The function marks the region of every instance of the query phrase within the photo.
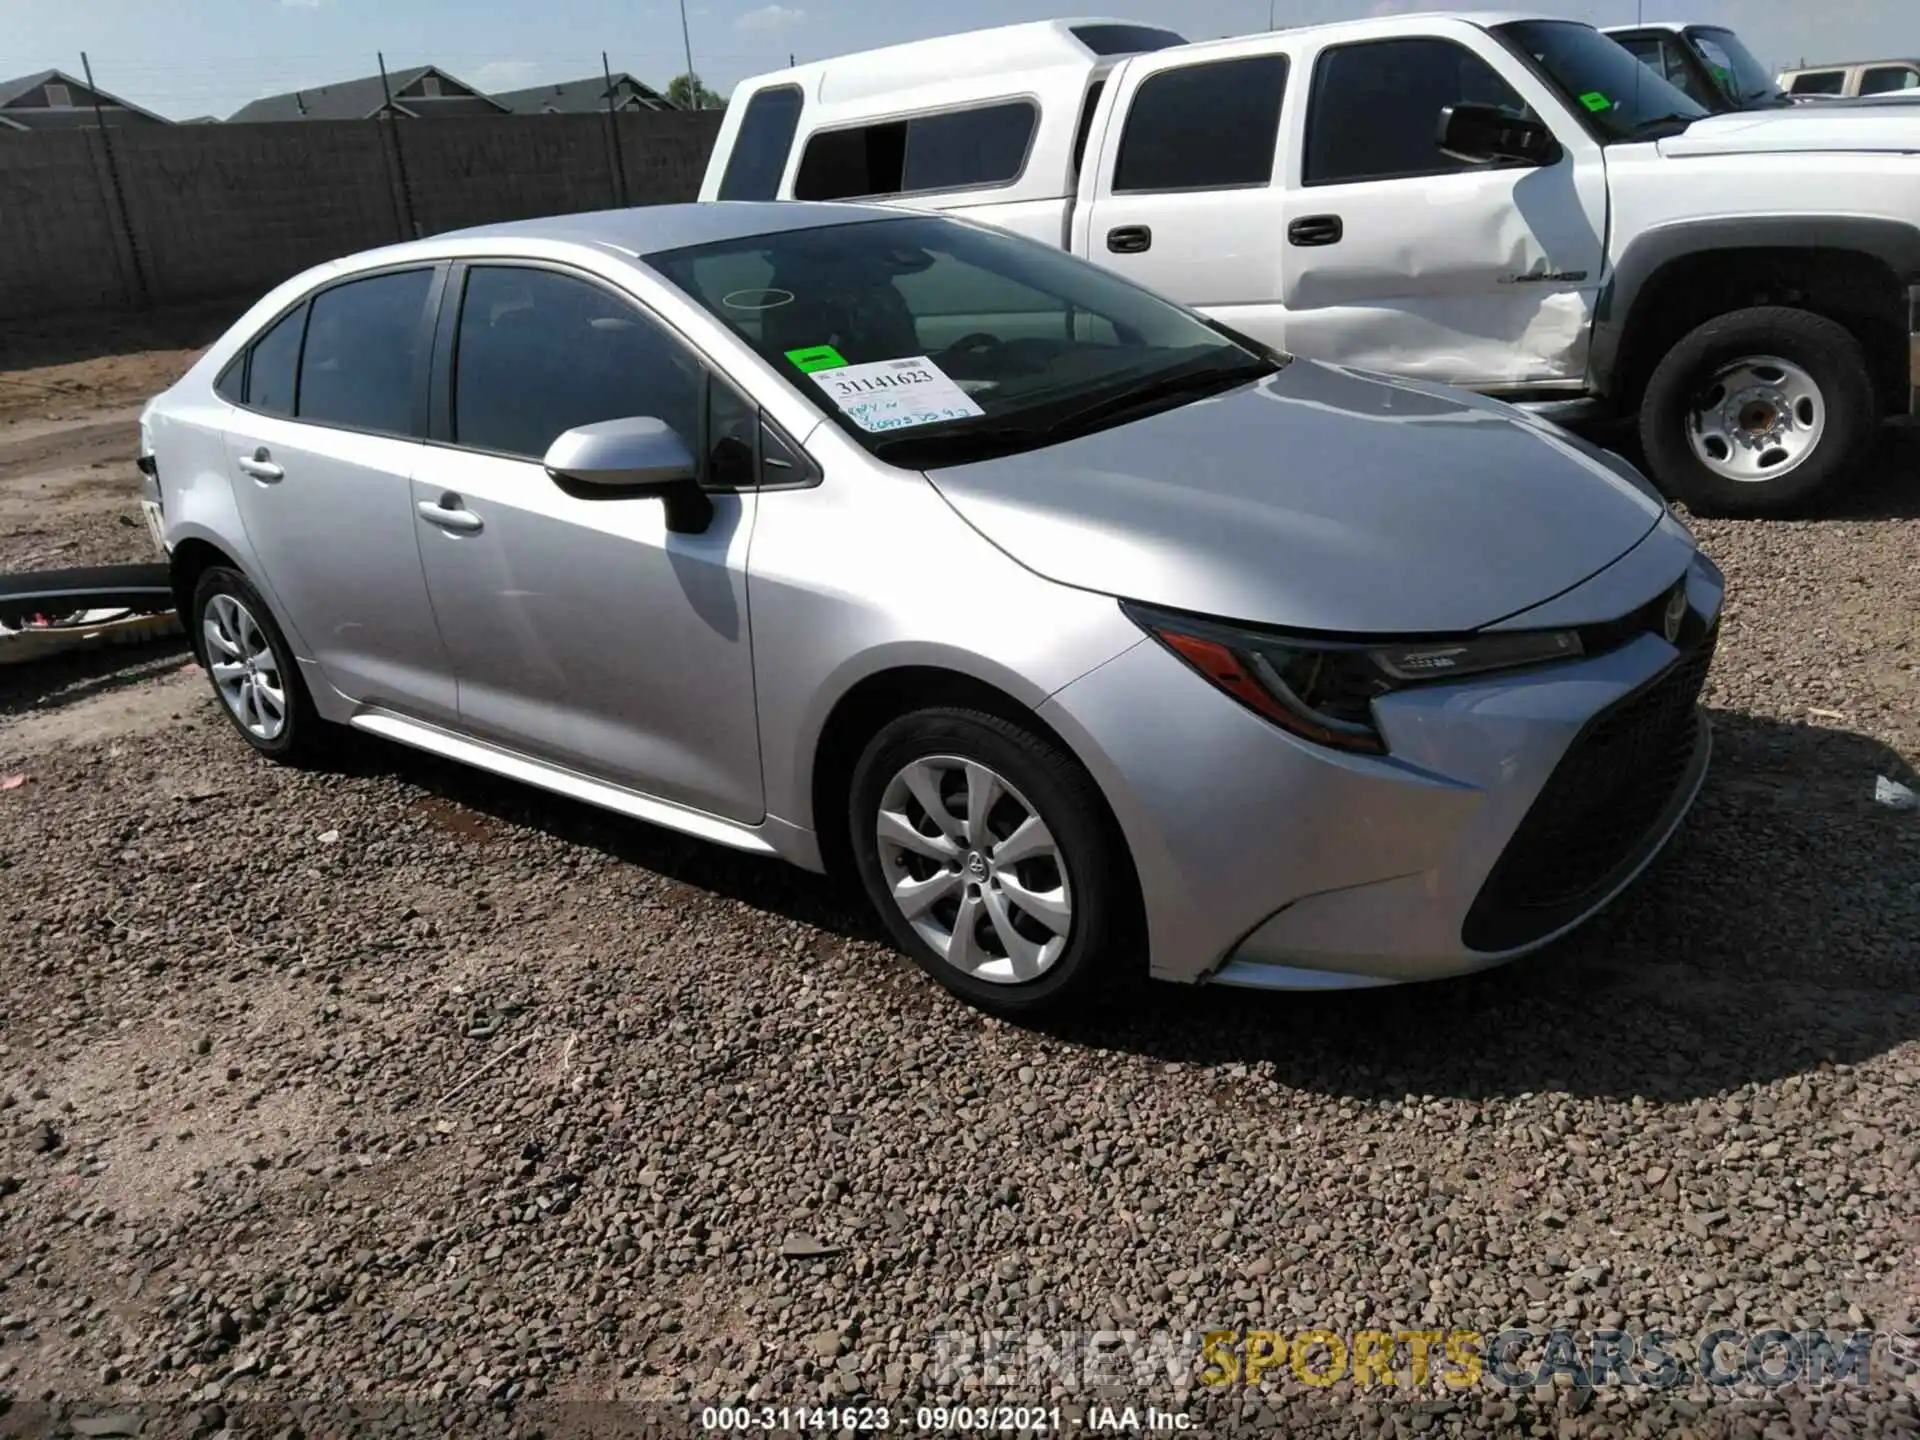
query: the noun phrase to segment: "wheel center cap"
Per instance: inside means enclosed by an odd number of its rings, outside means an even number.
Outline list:
[[[986,858],[980,852],[970,852],[965,863],[969,875],[976,880],[984,880],[987,876],[989,868]]]

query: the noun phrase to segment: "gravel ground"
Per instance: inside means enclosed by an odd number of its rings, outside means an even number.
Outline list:
[[[1484,977],[1411,991],[1289,998],[1163,988],[1147,1007],[1040,1032],[980,1018],[946,999],[886,948],[849,894],[821,881],[368,742],[318,772],[257,761],[225,727],[201,675],[175,647],[0,671],[0,774],[31,777],[0,795],[0,1389],[20,1424],[157,1407],[147,1432],[261,1434],[342,1433],[344,1406],[406,1402],[421,1433],[592,1428],[591,1400],[635,1400],[661,1433],[690,1433],[689,1404],[891,1403],[900,1429],[923,1400],[1084,1403],[1087,1385],[940,1380],[941,1333],[1280,1329],[1663,1329],[1866,1328],[1885,1332],[1870,1383],[1779,1390],[1307,1386],[1281,1367],[1257,1390],[1125,1378],[1105,1394],[1190,1415],[1202,1434],[1867,1435],[1920,1433],[1920,1375],[1896,1362],[1920,1321],[1920,817],[1873,804],[1876,774],[1914,783],[1920,715],[1920,441],[1899,435],[1845,516],[1815,522],[1699,525],[1733,590],[1712,683],[1717,768],[1682,838],[1627,901],[1551,953]],[[114,519],[130,502],[126,384],[183,363],[177,349],[68,367],[79,391],[0,421],[0,565],[146,555]],[[32,486],[67,474],[57,515]]]

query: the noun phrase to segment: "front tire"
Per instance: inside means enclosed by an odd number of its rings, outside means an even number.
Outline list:
[[[322,727],[294,657],[262,598],[241,573],[226,566],[212,566],[200,576],[194,592],[192,642],[227,718],[253,749],[276,760],[296,764],[315,756],[323,746]]]
[[[887,724],[870,742],[854,770],[849,828],[863,887],[896,943],[941,984],[980,1009],[1019,1018],[1061,1012],[1124,980],[1134,890],[1119,838],[1091,777],[1053,742],[1022,725],[990,713],[944,708],[916,711]]]
[[[1755,307],[1717,316],[1686,335],[1654,369],[1641,404],[1640,435],[1651,475],[1665,492],[1701,514],[1763,516],[1804,509],[1849,481],[1874,442],[1879,415],[1871,371],[1862,345],[1844,326],[1817,314],[1787,307]]]

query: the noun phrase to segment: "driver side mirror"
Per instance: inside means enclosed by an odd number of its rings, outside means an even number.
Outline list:
[[[1469,163],[1512,162],[1533,166],[1547,166],[1558,160],[1562,151],[1550,128],[1538,121],[1516,117],[1494,107],[1459,103],[1440,110],[1436,143],[1442,152]]]
[[[654,417],[630,417],[577,426],[561,433],[551,444],[542,462],[548,474],[563,491],[581,499],[658,498],[664,502],[668,529],[676,533],[702,533],[712,521],[714,510],[711,499],[698,483],[698,463],[682,438],[666,423]]]

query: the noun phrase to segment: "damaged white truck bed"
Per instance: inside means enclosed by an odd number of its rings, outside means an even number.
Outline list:
[[[1511,15],[1397,15],[1188,45],[1170,33],[1108,20],[1059,20],[973,32],[818,62],[746,81],[738,88],[705,177],[702,199],[871,199],[969,216],[1065,248],[1135,279],[1277,349],[1404,377],[1466,386],[1508,399],[1639,414],[1649,467],[1666,490],[1701,508],[1755,514],[1794,508],[1850,479],[1882,416],[1915,408],[1920,382],[1920,108],[1784,110],[1712,116],[1589,25]],[[961,327],[1004,339],[1018,333],[1012,313]]]

